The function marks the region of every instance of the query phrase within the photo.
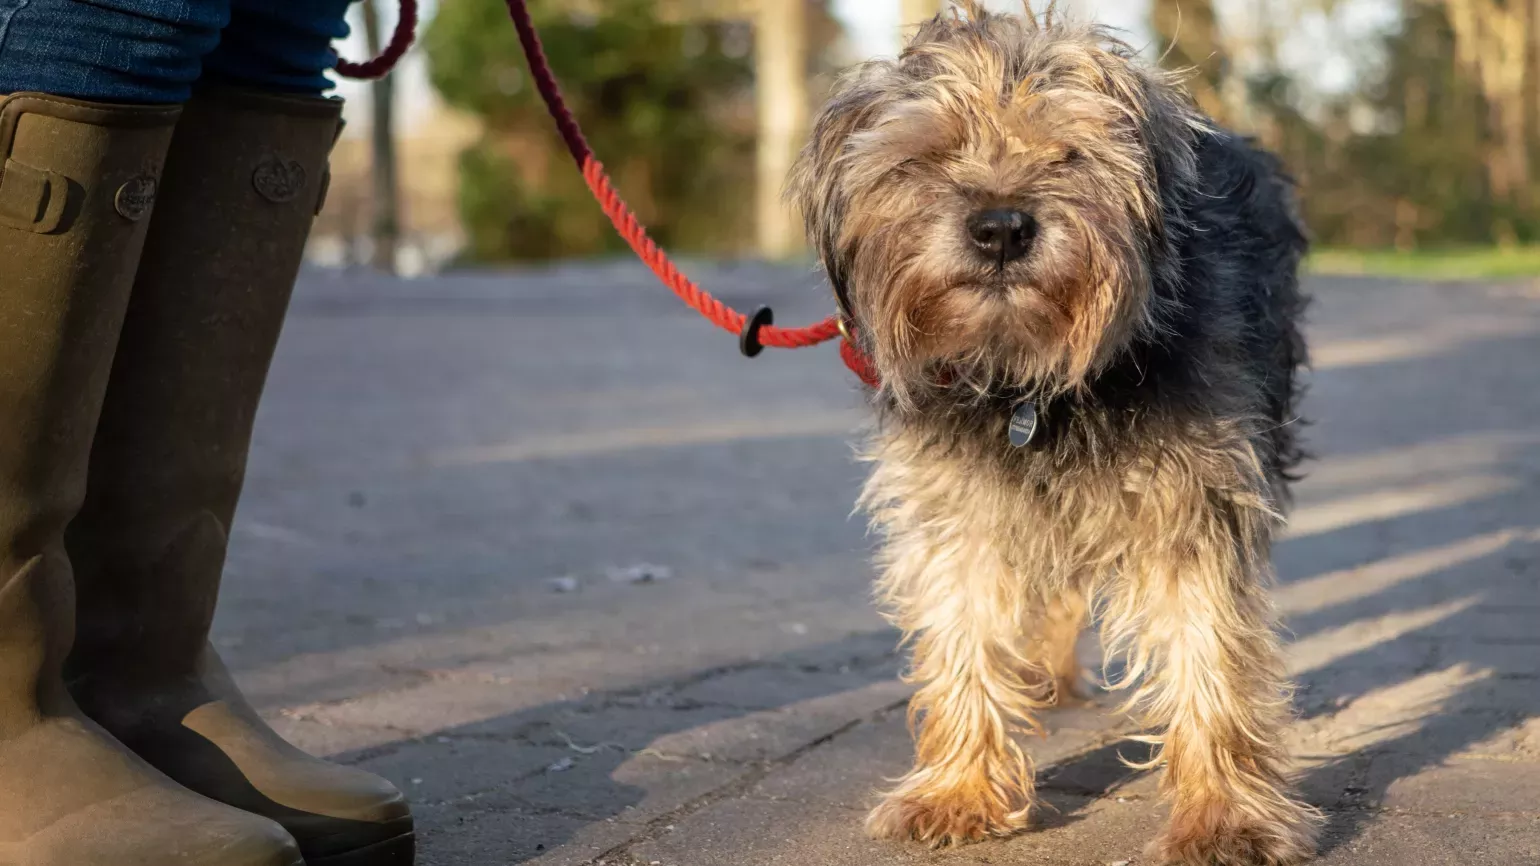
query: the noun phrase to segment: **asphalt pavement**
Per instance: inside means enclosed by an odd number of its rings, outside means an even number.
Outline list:
[[[1049,712],[1050,737],[1030,743],[1048,805],[1035,829],[1013,839],[941,851],[863,838],[860,822],[877,789],[905,769],[910,755],[895,638],[870,603],[870,540],[851,506],[864,471],[850,446],[865,417],[856,383],[830,347],[739,358],[733,338],[698,321],[636,265],[621,263],[403,280],[319,270],[303,277],[262,410],[216,629],[216,642],[265,716],[301,747],[390,776],[417,804],[423,866],[599,864],[673,866],[1134,863],[1163,820],[1152,777],[1119,764],[1127,721],[1094,707]],[[1540,283],[1439,284],[1312,278],[1310,447],[1317,455],[1277,559],[1300,717],[1289,733],[1307,795],[1330,816],[1321,863],[1357,866],[1540,864]],[[770,302],[783,324],[821,318],[832,303],[810,269],[748,263],[696,265],[689,270],[740,310]]]

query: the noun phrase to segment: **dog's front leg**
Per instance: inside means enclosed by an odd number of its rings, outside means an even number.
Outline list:
[[[1144,676],[1135,698],[1149,726],[1165,731],[1158,760],[1166,764],[1161,788],[1173,807],[1169,825],[1148,852],[1155,863],[1191,866],[1281,866],[1306,860],[1313,852],[1319,814],[1292,796],[1280,734],[1290,715],[1290,699],[1269,597],[1268,539],[1274,522],[1263,494],[1190,479],[1156,479],[1157,492],[1146,497],[1136,523],[1133,553],[1107,611],[1110,646],[1128,651],[1131,676]]]
[[[1013,730],[1034,726],[1030,713],[1043,689],[1023,680],[1030,667],[1020,653],[1024,594],[1020,577],[1010,572],[988,536],[952,526],[945,531],[891,526],[881,589],[896,623],[912,638],[913,656],[909,677],[921,685],[910,703],[911,726],[916,737],[916,764],[867,820],[868,831],[876,837],[914,839],[938,846],[1013,833],[1026,825],[1033,792],[1028,761],[1012,737]]]
[[[1086,703],[1088,697],[1086,687],[1086,673],[1079,659],[1078,648],[1079,639],[1087,624],[1087,602],[1077,588],[1060,590],[1029,623],[1026,654],[1031,661],[1024,676],[1028,681],[1041,683],[1046,703],[1053,706],[1067,706]]]

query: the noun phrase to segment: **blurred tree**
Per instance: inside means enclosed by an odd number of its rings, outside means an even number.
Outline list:
[[[1492,203],[1483,169],[1485,145],[1483,100],[1477,86],[1455,63],[1453,34],[1440,6],[1408,0],[1399,29],[1385,38],[1381,64],[1355,90],[1318,101],[1307,111],[1301,85],[1279,72],[1252,81],[1252,102],[1268,119],[1278,139],[1273,143],[1302,185],[1306,218],[1318,242],[1326,245],[1411,248],[1436,243],[1484,243],[1492,240]]]
[[[947,4],[943,0],[900,0],[900,24],[912,33],[912,29],[917,25],[941,13]]]
[[[1213,117],[1223,120],[1230,120],[1224,96],[1230,71],[1230,58],[1223,41],[1221,30],[1212,0],[1153,0],[1151,8],[1151,25],[1157,37],[1156,48],[1167,67],[1194,72],[1187,84],[1198,104]]]
[[[590,141],[655,237],[671,245],[688,236],[700,247],[722,242],[712,227],[742,222],[723,210],[732,203],[709,193],[734,184],[735,166],[753,158],[748,137],[723,122],[722,103],[752,83],[746,48],[734,50],[732,27],[711,23],[672,24],[659,21],[644,0],[607,0],[595,14],[576,14],[558,0],[543,0],[532,5],[551,62]],[[480,260],[550,258],[592,255],[623,248],[571,166],[525,68],[524,56],[502,0],[445,0],[425,36],[432,82],[450,104],[479,116],[484,123],[485,137],[462,157],[461,201],[473,256]]]
[[[1246,82],[1248,129],[1281,154],[1301,185],[1306,219],[1318,244],[1336,246],[1392,246],[1403,249],[1425,246],[1531,242],[1537,238],[1534,156],[1539,132],[1533,118],[1540,117],[1540,82],[1536,82],[1535,34],[1526,28],[1517,40],[1509,28],[1528,25],[1533,0],[1401,0],[1398,26],[1386,33],[1352,89],[1318,93],[1282,69],[1276,57],[1276,34],[1267,34],[1258,43],[1269,47],[1264,56],[1247,58],[1253,73]],[[1330,0],[1300,0],[1289,5],[1292,12],[1331,13]],[[1278,17],[1266,15],[1268,26],[1277,26]],[[1481,17],[1500,9],[1497,19]]]
[[[1486,123],[1490,110],[1479,83],[1457,59],[1457,41],[1444,9],[1437,5],[1407,0],[1401,30],[1387,39],[1385,70],[1366,95],[1381,120],[1377,129],[1355,141],[1348,161],[1372,188],[1379,205],[1368,221],[1383,225],[1373,242],[1405,249],[1437,243],[1491,243],[1520,228],[1524,218],[1504,196],[1494,196],[1492,176],[1485,170],[1493,139]]]
[[[400,230],[400,203],[398,194],[394,100],[395,88],[394,76],[386,75],[370,83],[371,111],[371,176],[373,183],[373,210],[370,234],[373,246],[373,267],[387,273],[396,273]],[[371,57],[379,55],[382,45],[380,14],[380,0],[367,0],[362,5],[366,46]]]
[[[1534,72],[1529,64],[1531,12],[1528,0],[1445,0],[1449,21],[1455,37],[1456,58],[1474,77],[1486,102],[1489,140],[1484,159],[1491,191],[1498,206],[1493,231],[1498,241],[1506,245],[1517,241],[1512,214],[1527,205],[1530,191],[1530,148],[1525,136],[1529,106],[1525,104],[1526,74]]]
[[[754,117],[751,27],[748,22],[664,19],[650,0],[591,0],[578,11],[565,0],[535,0],[532,11],[554,69],[591,145],[657,241],[674,249],[723,253],[753,248]],[[539,259],[600,255],[625,249],[569,161],[533,84],[503,0],[444,0],[424,38],[432,83],[451,105],[481,117],[486,133],[462,158],[461,205],[472,257],[478,260]],[[812,40],[820,63],[840,31],[820,1]]]

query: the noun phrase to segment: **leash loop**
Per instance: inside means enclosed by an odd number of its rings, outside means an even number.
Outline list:
[[[773,323],[774,316],[771,308],[767,306],[761,306],[746,322],[744,328],[740,335],[740,351],[746,358],[753,358],[760,354],[764,347],[760,337],[760,331]]]
[[[414,42],[419,15],[418,0],[399,0],[399,11],[398,20],[387,45],[379,56],[370,60],[356,63],[339,58],[335,68],[338,73],[350,78],[364,80],[378,79],[393,70]]]

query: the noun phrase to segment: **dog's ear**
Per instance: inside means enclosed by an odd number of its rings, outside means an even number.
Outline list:
[[[1144,112],[1141,133],[1151,154],[1163,198],[1186,193],[1195,185],[1197,172],[1196,145],[1199,135],[1213,128],[1213,124],[1201,114],[1186,92],[1180,76],[1160,69],[1143,68],[1141,79]]]
[[[1146,163],[1144,168],[1152,207],[1146,212],[1153,239],[1162,242],[1161,235],[1171,226],[1170,217],[1181,213],[1197,183],[1196,147],[1200,135],[1212,125],[1198,110],[1183,87],[1181,74],[1146,65],[1127,45],[1104,35],[1104,43],[1091,52],[1094,66],[1099,69],[1098,90],[1124,107]]]
[[[825,225],[815,241],[819,257],[837,300],[840,314],[853,319],[854,315],[849,284],[849,267],[851,253],[840,246],[839,237],[843,220],[843,202],[838,207],[838,213],[830,213],[824,218]]]
[[[1190,99],[1183,85],[1183,75],[1148,65],[1138,58],[1129,46],[1103,33],[1103,44],[1091,51],[1092,64],[1099,69],[1100,82],[1096,89],[1125,106],[1135,123],[1136,131],[1144,150],[1155,162],[1151,167],[1161,180],[1190,181],[1195,170],[1193,152],[1198,133],[1209,125]]]
[[[847,158],[851,136],[870,127],[890,89],[879,85],[879,79],[892,73],[892,65],[885,61],[875,61],[857,68],[842,79],[814,121],[812,133],[788,177],[786,196],[802,214],[808,241],[815,250],[845,314],[851,314],[851,271],[852,251],[844,247],[843,228],[851,192],[845,187]]]

